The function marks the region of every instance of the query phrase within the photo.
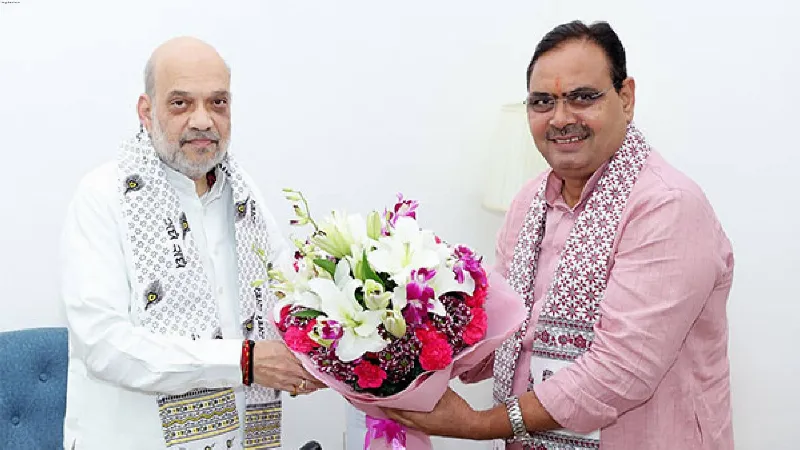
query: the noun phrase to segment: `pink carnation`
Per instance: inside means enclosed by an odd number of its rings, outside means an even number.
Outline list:
[[[435,329],[431,327],[426,326],[415,329],[415,334],[419,341],[423,344],[436,340],[440,339],[444,339],[442,335],[435,330]]]
[[[472,345],[480,341],[486,335],[487,325],[487,316],[485,310],[479,307],[471,308],[472,319],[469,324],[465,327],[462,339],[468,345]]]
[[[319,347],[319,344],[309,337],[309,333],[316,324],[316,320],[310,320],[304,329],[296,326],[289,327],[284,336],[284,339],[288,347],[294,351],[306,354],[315,348]]]
[[[280,316],[279,320],[276,324],[280,331],[285,333],[287,330],[286,321],[289,315],[291,307],[290,305],[285,305],[280,311]]]
[[[420,364],[424,370],[429,371],[441,370],[447,367],[452,361],[453,349],[447,341],[443,338],[439,338],[431,339],[426,342],[422,341],[422,347],[419,358]]]
[[[488,287],[484,284],[485,285],[476,284],[475,290],[472,296],[466,296],[465,304],[471,308],[483,307],[487,294]]]
[[[365,360],[363,360],[355,366],[353,373],[357,376],[358,386],[365,389],[372,388],[379,388],[387,377],[387,373],[378,366],[371,363]]]

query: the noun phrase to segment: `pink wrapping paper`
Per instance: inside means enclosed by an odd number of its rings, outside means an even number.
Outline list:
[[[304,354],[295,353],[305,368],[318,379],[345,397],[349,402],[369,416],[378,419],[386,418],[380,408],[389,408],[422,412],[429,412],[434,408],[448,387],[450,380],[457,377],[477,365],[491,354],[520,327],[525,315],[525,307],[523,301],[501,276],[493,271],[488,274],[489,288],[484,306],[487,316],[487,329],[485,338],[456,356],[450,366],[439,371],[424,373],[403,391],[388,397],[378,397],[374,395],[354,392],[352,388],[331,375],[319,372],[310,358]],[[406,448],[410,450],[423,450],[432,449],[430,438],[417,430],[407,429]],[[387,444],[383,438],[371,441],[370,450],[385,449],[392,449],[391,444]]]

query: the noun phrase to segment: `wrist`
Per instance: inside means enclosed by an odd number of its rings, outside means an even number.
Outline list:
[[[522,409],[518,396],[511,396],[506,399],[504,403],[506,415],[506,420],[510,425],[510,432],[505,435],[516,441],[524,442],[530,440],[531,436],[528,431],[528,428],[524,420]]]
[[[511,435],[511,429],[508,423],[505,407],[501,405],[490,409],[471,412],[465,431],[467,435],[462,438],[466,439],[480,441],[499,439],[507,435]]]

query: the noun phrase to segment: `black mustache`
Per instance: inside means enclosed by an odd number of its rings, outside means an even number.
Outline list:
[[[582,137],[588,137],[591,131],[588,127],[577,124],[571,124],[559,129],[553,128],[549,128],[546,133],[546,139],[551,140],[556,138],[565,136],[576,135]]]

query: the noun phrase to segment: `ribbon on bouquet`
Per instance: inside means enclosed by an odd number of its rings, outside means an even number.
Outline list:
[[[390,419],[379,419],[366,415],[366,425],[367,431],[365,437],[364,449],[368,450],[373,439],[377,440],[383,437],[392,450],[406,450],[406,427]]]

